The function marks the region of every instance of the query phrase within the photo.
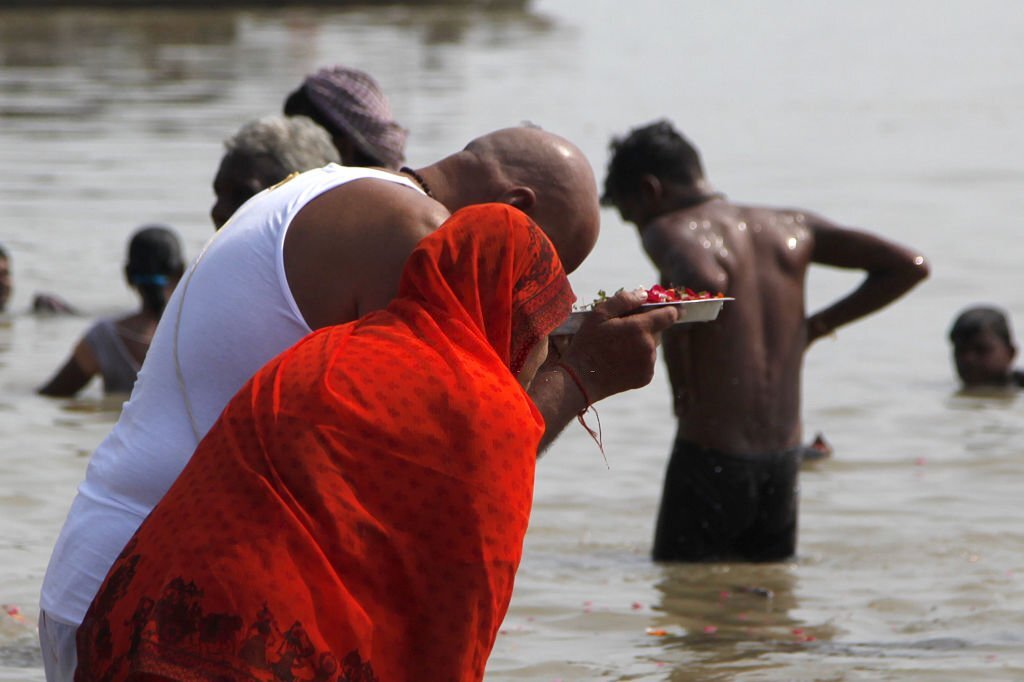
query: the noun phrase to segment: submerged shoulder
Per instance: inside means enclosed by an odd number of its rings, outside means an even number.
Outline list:
[[[87,329],[83,337],[87,342],[94,343],[101,343],[107,341],[117,335],[117,321],[113,318],[105,317],[94,320]]]

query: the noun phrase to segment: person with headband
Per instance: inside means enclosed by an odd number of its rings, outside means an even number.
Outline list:
[[[104,318],[93,324],[73,350],[72,355],[50,380],[37,391],[44,396],[69,397],[78,393],[97,374],[102,376],[105,392],[126,394],[131,391],[169,296],[184,272],[184,262],[178,237],[165,226],[151,225],[140,228],[133,236],[129,245],[125,275],[128,283],[141,297],[141,306],[138,312],[118,319]]]
[[[339,65],[322,68],[308,76],[299,87],[286,98],[282,112],[287,116],[307,116],[328,131],[341,156],[342,164],[348,166],[376,166],[397,170],[403,163],[407,131],[393,119],[388,101],[375,79],[363,71]]]

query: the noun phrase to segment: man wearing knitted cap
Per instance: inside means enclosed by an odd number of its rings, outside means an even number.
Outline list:
[[[146,515],[159,502],[232,396],[263,364],[313,330],[353,320],[386,306],[397,292],[403,265],[418,242],[463,206],[491,202],[512,205],[533,219],[549,236],[567,272],[576,269],[592,249],[598,236],[599,210],[596,184],[590,164],[573,143],[538,128],[503,129],[473,140],[465,148],[430,165],[401,173],[331,164],[293,177],[250,199],[204,249],[169,302],[131,396],[111,434],[97,447],[49,563],[41,600],[40,633],[48,680],[71,680],[75,666],[75,632],[107,571]],[[623,291],[594,308],[556,362],[541,367],[528,393],[547,424],[541,449],[590,404],[617,393],[646,385],[653,377],[659,333],[676,321],[677,311],[668,307],[626,316],[647,299],[636,291]]]
[[[320,69],[306,78],[300,87],[288,96],[284,105],[284,114],[289,116],[304,115],[328,130],[341,156],[342,164],[349,166],[378,166],[397,170],[402,164],[407,131],[393,120],[388,101],[375,80],[366,72],[339,65]]]

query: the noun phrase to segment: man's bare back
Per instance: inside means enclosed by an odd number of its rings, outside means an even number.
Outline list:
[[[744,206],[729,202],[707,184],[697,150],[664,120],[634,130],[624,139],[614,141],[604,200],[618,208],[623,219],[637,225],[645,250],[666,284],[722,292],[733,298],[714,323],[674,328],[663,336],[679,429],[666,475],[653,552],[655,558],[665,560],[781,560],[794,554],[796,541],[801,430],[800,403],[801,373],[804,352],[811,342],[898,299],[929,273],[923,256],[859,229],[842,227],[809,212]],[[862,270],[866,275],[858,288],[809,317],[805,315],[805,280],[811,263]]]
[[[804,279],[813,254],[813,232],[802,213],[733,205],[719,198],[663,215],[643,231],[643,244],[648,254],[656,255],[662,279],[667,283],[725,293],[737,301],[724,307],[716,323],[680,326],[665,334],[663,342],[671,378],[680,436],[705,446],[736,453],[773,452],[796,445],[801,438],[799,394],[800,374],[806,339],[804,308]]]

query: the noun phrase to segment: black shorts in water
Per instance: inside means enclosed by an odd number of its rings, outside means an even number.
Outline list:
[[[660,561],[779,561],[793,556],[796,547],[798,502],[798,478],[802,446],[776,453],[749,455],[735,455],[701,447],[677,437],[668,467],[654,541],[653,558]]]

